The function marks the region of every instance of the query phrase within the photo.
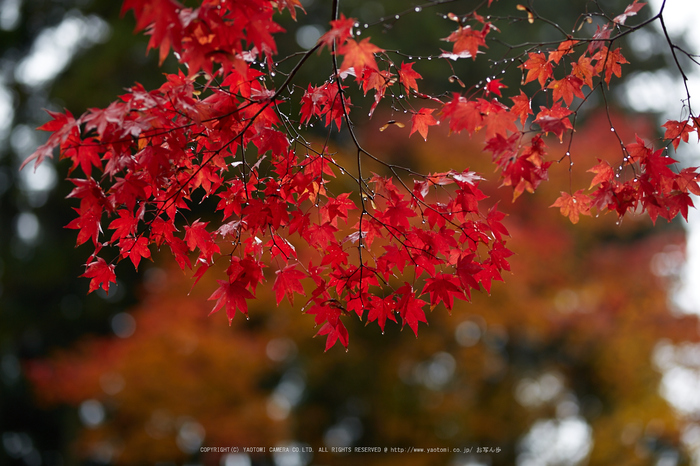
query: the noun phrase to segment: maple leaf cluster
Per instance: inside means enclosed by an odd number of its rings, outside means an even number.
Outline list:
[[[370,37],[354,40],[355,19],[335,14],[329,29],[281,81],[273,81],[277,48],[274,35],[284,31],[272,15],[285,9],[296,19],[299,0],[205,0],[196,8],[187,8],[173,0],[125,0],[123,11],[133,10],[139,29],[150,35],[149,48],[158,49],[161,62],[172,50],[187,70],[168,75],[162,87],[149,92],[137,84],[105,109],[91,109],[80,116],[50,112],[53,119],[40,128],[53,134],[29,159],[38,164],[58,147],[62,159],[70,159],[74,188],[69,197],[79,199],[78,216],[66,227],[78,230],[77,245],[88,243],[94,247],[83,276],[90,278],[89,292],[116,283],[115,263],[128,259],[136,267],[156,249],[167,247],[183,270],[193,269],[195,282],[215,264],[225,263],[225,275],[210,298],[231,320],[238,311],[245,314],[261,283],[271,280],[277,303],[304,296],[304,309],[326,337],[326,351],[338,341],[347,348],[349,337],[344,321],[353,316],[384,329],[388,319],[406,325],[417,335],[419,322],[427,323],[425,309],[442,304],[451,311],[455,300],[470,300],[472,290],[488,290],[509,269],[503,213],[484,205],[486,198],[479,185],[484,179],[467,168],[424,174],[387,162],[363,149],[353,130],[348,88],[353,80],[364,95],[373,92],[370,116],[384,99],[430,102],[423,107],[406,104],[411,126],[409,136],[417,132],[426,140],[430,127],[441,124],[454,133],[481,134],[504,186],[511,186],[515,198],[545,182],[554,159],[548,157],[545,136],[573,135],[574,102],[619,77],[626,60],[611,38],[607,24],[588,40],[566,37],[553,49],[526,49],[519,57],[524,89],[503,100],[504,83],[495,77],[462,93],[431,95],[420,92],[415,61],[393,61],[389,52],[373,44]],[[565,193],[553,204],[575,223],[592,208],[619,213],[645,210],[654,221],[659,215],[670,220],[693,204],[688,194],[699,192],[695,168],[675,173],[668,166],[676,162],[638,141],[624,147],[625,165],[635,172],[632,180],[620,181],[618,171],[604,161],[593,168],[595,193]],[[448,60],[478,57],[495,25],[475,12],[446,18],[458,25],[445,39],[454,47],[440,56]],[[326,142],[314,143],[292,128],[319,121],[330,131],[349,131],[357,147],[357,170],[344,168]],[[323,84],[302,86],[301,99],[291,97],[295,74],[312,54],[327,52],[334,72]],[[698,129],[697,119],[667,123],[665,136],[675,147]],[[186,213],[198,200],[216,198],[215,217],[187,219]],[[363,174],[362,159],[376,161],[386,173]],[[534,114],[531,103],[534,94],[546,93],[548,104]],[[621,25],[642,6],[636,2],[614,21]],[[281,104],[298,103],[298,116],[281,113]],[[351,181],[355,189],[339,188],[338,176]],[[257,61],[267,62],[268,75],[254,67]],[[526,84],[536,81],[540,86],[528,95]]]

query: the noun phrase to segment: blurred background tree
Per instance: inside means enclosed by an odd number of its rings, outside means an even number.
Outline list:
[[[451,316],[439,305],[420,340],[389,322],[384,336],[375,328],[354,331],[351,350],[322,352],[324,342],[313,338],[309,318],[259,298],[251,309],[249,322],[238,318],[229,329],[222,315],[207,317],[212,284],[206,277],[186,296],[191,284],[176,268],[143,265],[140,274],[121,274],[119,285],[108,294],[86,295],[88,281],[80,279],[82,254],[74,248],[74,232],[62,228],[72,217],[71,203],[63,199],[71,188],[57,181],[65,178],[66,165],[43,164],[36,175],[17,166],[42,140],[32,129],[46,120],[42,107],[81,113],[86,108],[104,106],[135,82],[157,88],[164,70],[174,70],[174,62],[158,68],[155,55],[144,56],[145,38],[132,35],[133,18],[118,19],[119,3],[80,1],[2,0],[0,11],[0,115],[0,333],[2,368],[0,391],[0,464],[146,464],[154,462],[220,464],[417,464],[657,464],[689,464],[692,459],[692,424],[660,395],[664,374],[698,338],[696,318],[672,313],[668,290],[683,264],[683,231],[673,224],[650,229],[650,223],[630,217],[617,226],[612,218],[584,219],[574,228],[554,209],[546,209],[565,187],[551,183],[511,204],[510,193],[487,192],[508,211],[514,256],[506,287],[495,284],[492,296],[476,294],[473,303],[456,306]],[[483,171],[485,154],[465,137],[433,137],[430,142],[391,137],[397,126],[380,133],[378,127],[395,115],[383,114],[360,126],[371,150],[413,160],[427,171],[449,169],[456,158],[473,157],[472,169]],[[338,455],[319,453],[292,456],[200,454],[199,446],[268,446],[293,444],[313,446],[474,447],[472,454]],[[603,112],[592,112],[575,136],[572,151],[582,163],[620,147]],[[321,0],[304,2],[307,20],[282,23],[296,41],[280,41],[281,57],[312,45],[328,23],[329,5]],[[422,54],[434,53],[415,31],[441,27],[433,11],[410,16],[380,33],[403,33],[396,43]],[[369,23],[412,7],[404,2],[345,0],[342,11]],[[653,136],[654,120],[625,115],[623,100],[617,100],[621,112],[612,113],[618,133],[627,141],[636,134]],[[571,25],[588,3],[544,1],[535,6],[555,22]],[[546,41],[549,29],[518,21],[498,38],[505,42]],[[461,63],[460,75],[477,81],[489,77],[488,61]],[[662,54],[639,54],[630,61],[644,71],[667,66]],[[427,86],[444,76],[444,62],[419,67]],[[573,171],[572,186],[587,187],[593,175]],[[494,14],[516,14],[510,2],[495,2]],[[620,12],[628,2],[617,1],[605,7]],[[500,448],[499,453],[476,453],[476,447]],[[555,168],[568,172],[568,162]]]

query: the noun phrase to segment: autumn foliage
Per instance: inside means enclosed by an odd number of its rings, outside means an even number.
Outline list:
[[[311,49],[279,59],[276,38],[285,31],[272,17],[281,12],[301,21],[303,14],[299,0],[204,0],[197,8],[185,7],[174,0],[125,0],[122,11],[134,11],[137,27],[150,36],[149,47],[158,50],[161,62],[173,52],[183,68],[151,92],[136,84],[105,109],[92,108],[77,118],[70,113],[50,113],[52,120],[41,127],[52,135],[26,162],[40,163],[58,148],[61,158],[69,159],[77,217],[66,226],[77,230],[77,243],[93,246],[83,276],[90,279],[89,291],[110,289],[119,262],[128,259],[136,268],[157,249],[169,249],[182,270],[192,269],[195,283],[214,265],[225,271],[212,295],[213,312],[224,310],[230,321],[239,311],[245,315],[261,284],[270,281],[277,302],[300,303],[326,340],[326,351],[337,342],[348,347],[347,320],[355,317],[384,329],[387,320],[397,321],[417,334],[420,323],[427,323],[426,309],[442,304],[450,311],[456,300],[470,300],[472,291],[487,290],[510,269],[504,214],[484,195],[484,178],[465,164],[449,170],[422,172],[366,150],[352,123],[363,111],[372,115],[381,105],[408,113],[404,123],[391,121],[388,125],[410,124],[406,137],[417,133],[426,140],[436,124],[479,139],[491,159],[502,185],[511,188],[514,199],[547,181],[553,163],[574,160],[570,150],[550,149],[552,140],[571,148],[579,109],[594,92],[603,95],[627,63],[617,39],[661,17],[661,13],[636,27],[626,24],[644,5],[636,0],[614,19],[600,14],[582,16],[573,36],[561,29],[558,43],[512,46],[508,59],[492,64],[494,76],[480,83],[462,84],[462,91],[422,92],[419,63],[406,51],[384,50],[379,37],[359,38],[358,22],[342,14],[334,0],[329,28]],[[678,170],[663,145],[677,147],[700,128],[688,105],[685,120],[666,122],[663,142],[620,140],[620,156],[585,168],[594,175],[590,186],[572,187],[551,203],[574,223],[593,212],[623,215],[646,213],[653,221],[687,215],[691,194],[700,194],[696,168]],[[508,19],[486,16],[492,0],[464,13],[444,15],[444,36],[434,38],[435,59],[476,61],[489,50],[488,41]],[[315,83],[297,82],[296,76],[315,53],[327,57],[331,74]],[[337,154],[331,135],[346,131],[355,146],[351,154]],[[522,73],[522,87],[508,90],[500,74]],[[207,214],[187,215],[204,201],[215,210]],[[530,23],[539,18],[520,4],[516,10]],[[603,22],[586,34],[593,17]],[[532,106],[533,98],[547,105]]]
[[[352,351],[320,353],[318,340],[311,339],[309,322],[275,308],[276,293],[258,293],[258,299],[249,301],[250,321],[235,319],[230,328],[205,315],[212,305],[205,300],[216,285],[217,274],[207,273],[189,295],[183,296],[191,282],[171,260],[162,260],[146,274],[138,305],[126,310],[134,319],[136,331],[129,337],[91,336],[46,358],[27,363],[28,375],[41,405],[73,405],[98,401],[106,411],[103,423],[80,428],[72,451],[79,459],[94,460],[107,449],[112,452],[111,463],[129,465],[162,461],[221,465],[227,453],[201,452],[182,443],[181,435],[193,421],[202,427],[202,445],[263,446],[294,443],[314,447],[312,464],[356,465],[359,455],[318,451],[321,446],[343,445],[329,434],[348,417],[360,422],[363,430],[353,445],[444,447],[451,453],[363,454],[362,463],[369,465],[426,465],[458,463],[465,456],[453,454],[453,447],[464,445],[500,447],[500,452],[475,456],[484,464],[515,465],[525,457],[522,440],[537,423],[578,419],[590,426],[589,465],[648,464],[674,449],[684,463],[689,451],[681,439],[692,418],[682,419],[659,393],[663,374],[653,362],[657,347],[671,344],[694,351],[698,340],[696,316],[675,316],[669,309],[668,289],[682,257],[683,235],[679,231],[649,232],[649,222],[640,217],[627,218],[619,227],[611,216],[571,227],[569,220],[546,206],[569,181],[554,174],[569,168],[555,165],[551,182],[542,184],[536,194],[511,205],[508,191],[492,189],[509,215],[510,245],[518,254],[511,257],[512,275],[491,295],[475,293],[471,304],[455,302],[452,315],[436,311],[430,315],[430,331],[423,331],[419,342],[393,322],[386,322],[386,333],[362,331],[363,321],[347,319],[347,328],[353,336]],[[445,164],[457,163],[462,153],[478,149],[478,143],[465,137],[445,138],[446,128],[437,128],[427,145],[401,139],[400,153],[417,160],[417,170],[433,164],[429,154],[446,152]],[[612,157],[619,149],[603,112],[579,127],[572,149],[580,162],[594,163],[597,157]],[[614,113],[617,132],[624,138],[651,132],[651,124],[643,118],[631,120]],[[250,454],[251,464],[275,463],[269,451]],[[591,173],[575,171],[572,182],[589,184]],[[375,141],[373,151],[385,150],[396,141]],[[359,132],[361,137],[376,131],[376,125]],[[284,396],[292,385],[292,402]]]

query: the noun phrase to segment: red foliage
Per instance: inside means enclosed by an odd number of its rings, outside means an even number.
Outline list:
[[[411,115],[411,131],[427,139],[429,126],[448,123],[451,132],[482,133],[504,185],[512,187],[514,199],[525,191],[532,192],[549,177],[548,169],[558,156],[549,158],[543,135],[573,136],[576,101],[620,75],[627,60],[614,45],[609,24],[589,38],[564,37],[557,46],[519,54],[524,86],[508,98],[512,106],[499,101],[506,86],[497,78],[463,93],[428,95],[419,91],[414,63],[392,62],[391,54],[369,40],[352,40],[355,19],[335,14],[330,28],[282,79],[273,80],[277,47],[274,35],[285,30],[272,19],[275,12],[287,9],[296,20],[297,0],[202,1],[198,8],[185,7],[174,0],[125,0],[123,11],[133,10],[139,29],[150,35],[149,48],[158,49],[161,61],[173,50],[188,72],[168,75],[161,88],[149,92],[137,84],[104,110],[92,109],[76,119],[69,113],[49,113],[53,119],[40,128],[53,134],[26,162],[38,164],[58,147],[62,158],[71,159],[74,188],[69,197],[81,199],[77,218],[66,227],[78,229],[77,245],[91,240],[95,247],[84,275],[91,279],[90,292],[115,281],[115,262],[128,257],[136,267],[151,254],[149,246],[167,244],[182,269],[193,268],[189,253],[196,255],[197,280],[218,260],[228,261],[227,276],[210,298],[232,318],[237,310],[247,313],[247,300],[254,299],[257,285],[265,281],[264,263],[276,274],[273,287],[279,304],[286,295],[291,304],[295,293],[309,297],[304,307],[327,337],[326,350],[339,340],[347,348],[348,334],[342,320],[353,314],[381,326],[398,316],[417,334],[418,322],[427,322],[423,307],[442,303],[451,310],[454,299],[469,300],[471,289],[487,289],[509,268],[503,216],[494,207],[484,209],[485,196],[479,186],[482,178],[467,168],[423,175],[366,151],[358,141],[349,118],[352,107],[347,91],[352,78],[364,93],[375,90],[370,115],[398,81],[403,97],[430,99],[435,108],[406,109]],[[676,173],[668,167],[676,162],[638,141],[622,147],[623,163],[603,161],[593,168],[592,194],[564,192],[553,204],[575,223],[592,209],[625,213],[646,211],[654,222],[660,216],[669,220],[693,206],[688,193],[698,191],[696,169]],[[463,17],[449,16],[460,25],[444,39],[454,44],[449,58],[477,57],[495,26],[475,12]],[[357,148],[357,162],[347,166],[335,159],[327,145],[310,142],[294,128],[320,121],[330,132],[344,122]],[[333,74],[321,85],[304,84],[298,114],[282,114],[281,105],[291,101],[295,75],[313,53],[329,48]],[[185,213],[197,199],[216,196],[218,221],[185,220]],[[683,122],[666,122],[666,137],[675,148],[699,127],[693,116]],[[547,104],[531,119],[533,94],[553,90]],[[620,26],[644,5],[636,1],[614,20]],[[368,176],[362,169],[365,160],[378,164],[384,172]],[[304,244],[316,253],[297,259],[296,246]],[[331,180],[339,175],[355,189],[337,194],[343,184]],[[255,61],[266,61],[269,75],[253,68]],[[540,87],[531,91],[525,85],[536,80]],[[103,238],[103,221],[113,233]]]

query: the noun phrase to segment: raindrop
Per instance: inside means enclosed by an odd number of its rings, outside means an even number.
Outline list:
[[[611,127],[610,130],[611,132],[615,132],[615,129]]]
[[[417,12],[421,12],[422,11],[422,7],[418,6],[416,6],[414,10]]]
[[[503,70],[502,69],[501,74],[505,74],[506,72],[507,71]]]
[[[398,15],[399,14],[395,15],[395,19],[397,20],[401,17]]]
[[[447,19],[449,17],[447,15],[443,15],[442,17],[443,19]]]
[[[362,35],[361,34],[361,31],[359,30],[357,31],[356,31],[355,35],[358,36]]]
[[[246,316],[246,320],[250,320],[250,318],[247,314]]]
[[[398,97],[399,99],[403,99],[404,97],[403,93],[402,95],[401,93]]]
[[[365,29],[369,27],[369,26],[366,22],[363,26]]]
[[[273,77],[277,74],[273,71],[274,72],[270,72],[270,76]]]
[[[565,155],[568,157],[570,157],[570,155],[571,155],[569,151],[567,151]]]
[[[429,56],[428,55],[427,60],[431,60],[432,58],[433,57]]]

